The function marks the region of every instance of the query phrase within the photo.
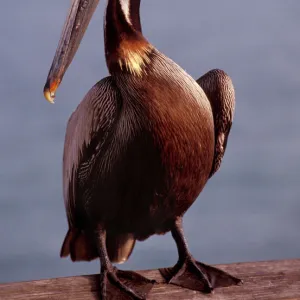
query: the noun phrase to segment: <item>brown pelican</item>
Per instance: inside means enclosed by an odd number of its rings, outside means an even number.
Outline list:
[[[167,282],[209,293],[214,287],[238,284],[240,280],[222,271],[198,262],[192,257],[183,233],[182,217],[195,200],[209,179],[219,167],[225,150],[234,110],[234,90],[230,79],[223,71],[213,70],[199,79],[199,84],[174,62],[156,49],[142,34],[139,11],[141,0],[108,0],[105,19],[105,55],[110,76],[99,81],[88,93],[69,119],[66,132],[63,162],[63,189],[69,228],[61,249],[61,257],[70,256],[73,261],[101,259],[101,299],[144,299],[154,283],[132,271],[119,271],[111,264],[125,262],[131,254],[136,240],[144,240],[154,234],[162,234],[171,231],[178,248],[179,258],[175,267],[160,270]],[[73,0],[44,90],[45,97],[51,102],[62,79],[75,54],[99,0]],[[199,228],[199,236],[205,230]]]

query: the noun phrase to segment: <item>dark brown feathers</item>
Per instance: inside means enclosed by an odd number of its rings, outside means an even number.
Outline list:
[[[122,2],[111,0],[108,4],[106,20],[106,57],[111,76],[100,81],[91,89],[72,115],[68,123],[65,141],[63,165],[64,195],[70,230],[67,234],[62,249],[62,256],[70,255],[73,260],[90,260],[95,257],[97,248],[95,230],[100,227],[108,233],[106,243],[109,259],[118,262],[124,262],[132,252],[136,240],[143,240],[154,234],[161,234],[171,230],[175,219],[183,215],[196,199],[204,187],[208,179],[219,167],[225,150],[234,110],[234,91],[229,77],[223,71],[213,70],[199,79],[199,84],[172,60],[162,54],[146,41],[140,31],[139,14],[134,21],[132,13],[138,10],[140,1]],[[125,3],[136,6],[130,13],[122,7]]]
[[[97,250],[93,241],[93,240],[88,237],[84,232],[74,228],[69,229],[65,237],[61,250],[60,257],[66,257],[70,255],[72,261],[90,261],[97,258],[98,256]]]
[[[69,120],[66,131],[63,161],[63,184],[64,196],[68,219],[70,225],[74,225],[74,218],[77,224],[81,219],[81,213],[84,208],[80,206],[82,196],[87,196],[86,183],[90,178],[89,176],[95,162],[96,154],[100,156],[104,149],[109,137],[111,131],[118,118],[118,114],[121,106],[121,101],[116,88],[114,88],[114,82],[111,77],[107,77],[96,84],[89,92],[72,115]]]
[[[235,93],[231,78],[222,70],[215,69],[210,71],[198,79],[197,81],[202,88],[206,94],[210,102],[213,112],[215,131],[215,152],[213,166],[211,172],[210,177],[219,170],[226,149],[228,137],[229,135],[233,119],[235,106]]]

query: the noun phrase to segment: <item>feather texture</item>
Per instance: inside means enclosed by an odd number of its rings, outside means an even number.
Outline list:
[[[228,137],[230,132],[233,120],[235,107],[235,93],[233,84],[231,79],[225,72],[221,70],[216,69],[210,71],[201,77],[197,81],[202,88],[206,94],[210,102],[212,108],[214,120],[215,134],[215,149],[214,160],[211,172],[210,177],[216,173],[220,167],[226,149]]]
[[[96,84],[88,93],[71,116],[68,122],[66,133],[63,160],[63,185],[65,204],[70,227],[75,224],[76,213],[80,219],[82,199],[77,199],[83,196],[84,191],[80,192],[80,186],[84,186],[86,181],[89,180],[89,174],[95,161],[96,155],[100,156],[109,137],[109,135],[117,121],[121,103],[121,98],[114,86],[114,82],[111,77],[107,77]]]

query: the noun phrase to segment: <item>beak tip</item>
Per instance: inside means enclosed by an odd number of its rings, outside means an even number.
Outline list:
[[[49,103],[54,104],[55,94],[54,92],[51,92],[50,88],[46,85],[44,89],[44,96]]]

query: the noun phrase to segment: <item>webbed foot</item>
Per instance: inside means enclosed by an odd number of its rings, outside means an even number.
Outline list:
[[[192,256],[188,249],[188,246],[184,236],[182,222],[182,217],[178,217],[175,221],[172,230],[172,235],[176,243],[178,249],[179,259],[176,265],[172,268],[159,269],[162,275],[168,283],[174,284],[182,287],[207,293],[211,293],[215,287],[226,287],[242,283],[241,280],[219,269],[196,261]]]
[[[95,240],[97,247],[101,263],[100,284],[100,300],[141,300],[146,299],[146,297],[152,288],[155,282],[144,277],[135,272],[131,271],[127,271],[119,270],[113,266],[109,258],[106,246],[106,230],[99,225],[95,233]]]
[[[188,289],[200,291],[204,293],[211,293],[214,288],[221,287],[226,287],[239,284],[243,281],[221,270],[202,263],[196,261],[192,258],[186,258],[183,262],[179,262],[172,268],[159,269],[162,275],[168,283],[177,285]]]
[[[101,287],[100,292],[102,300],[139,300],[146,299],[146,297],[152,288],[155,282],[147,279],[137,273],[130,271],[124,271],[114,268],[110,271],[106,270],[102,271],[100,278]]]

